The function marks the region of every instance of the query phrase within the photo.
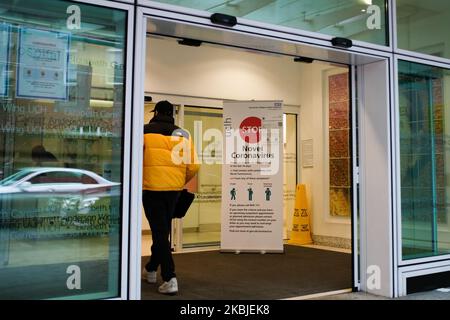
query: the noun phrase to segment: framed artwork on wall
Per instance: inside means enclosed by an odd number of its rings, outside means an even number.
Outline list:
[[[328,168],[327,182],[329,201],[329,216],[334,217],[351,217],[352,188],[351,165],[351,119],[350,96],[350,83],[348,70],[343,68],[334,68],[324,72],[325,89],[324,102],[325,154],[326,163]]]

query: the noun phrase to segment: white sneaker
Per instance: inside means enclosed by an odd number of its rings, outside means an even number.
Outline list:
[[[178,291],[178,286],[177,279],[174,277],[168,281],[163,283],[158,289],[159,292],[165,294],[176,294]]]
[[[148,272],[144,267],[143,272],[143,277],[148,283],[153,284],[157,283],[157,272],[155,271]]]

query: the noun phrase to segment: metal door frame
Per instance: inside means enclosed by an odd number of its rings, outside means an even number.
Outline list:
[[[207,17],[189,14],[189,9],[184,13],[169,10],[174,6],[159,4],[155,6],[153,2],[148,2],[150,7],[137,7],[136,12],[135,62],[137,70],[145,70],[145,59],[146,33],[150,27],[150,32],[165,36],[182,37],[183,34],[187,39],[194,34],[205,37],[207,42],[244,48],[260,50],[276,53],[292,55],[293,53],[307,51],[320,60],[331,61],[342,64],[353,65],[369,65],[376,62],[380,62],[390,64],[392,53],[379,51],[368,48],[356,47],[348,49],[334,48],[327,40],[309,38],[302,35],[287,34],[280,31],[264,30],[246,25],[238,25],[232,28],[223,27],[212,24]],[[135,191],[132,195],[131,214],[131,232],[130,236],[131,250],[131,257],[140,257],[141,247],[140,239],[141,215],[134,213],[140,212],[141,194],[138,186],[142,185],[142,147],[142,138],[141,130],[136,129],[133,135],[133,157],[134,161],[133,172]],[[133,128],[142,128],[142,110],[138,110],[143,106],[144,88],[144,72],[135,73],[134,84],[134,104],[136,108],[133,119]],[[140,258],[130,261],[130,298],[140,299]],[[354,289],[358,290],[360,286],[358,279],[364,264],[358,265],[358,258],[353,255],[353,262],[353,279]],[[358,229],[352,229],[353,254],[359,243],[365,235],[366,229],[362,228]],[[382,89],[390,91],[390,85],[389,76],[386,72],[384,79],[386,86]],[[360,222],[356,220],[356,206],[353,207],[352,225],[356,225]],[[361,95],[365,92],[353,82],[353,94],[357,90]],[[391,281],[392,269],[383,276]],[[352,94],[352,109],[356,106],[355,95]],[[371,194],[359,192],[358,197],[372,196]],[[356,173],[357,169],[353,168],[353,181],[357,181]],[[373,140],[374,136],[370,131],[369,138]],[[360,96],[359,106],[363,97]],[[360,237],[354,236],[360,232]],[[365,250],[361,244],[361,251]],[[352,119],[354,125],[356,119]],[[390,209],[387,215],[391,214]],[[367,241],[363,244],[371,243]]]

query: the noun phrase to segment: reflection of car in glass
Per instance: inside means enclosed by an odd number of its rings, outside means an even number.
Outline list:
[[[80,169],[49,167],[46,168],[40,167],[34,168],[23,168],[16,173],[0,181],[0,196],[2,207],[8,209],[12,212],[12,216],[17,215],[26,216],[35,213],[59,213],[60,216],[65,216],[70,213],[86,214],[90,212],[93,206],[98,203],[100,199],[111,199],[120,195],[120,183],[112,182],[90,171]]]

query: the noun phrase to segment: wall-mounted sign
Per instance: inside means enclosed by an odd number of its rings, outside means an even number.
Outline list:
[[[305,140],[302,140],[302,166],[305,168],[311,168],[314,166],[313,147],[313,139],[309,139]]]
[[[8,63],[9,59],[10,29],[10,25],[5,23],[0,23],[0,96],[7,96],[8,92]]]
[[[47,31],[23,27],[19,29],[19,41],[17,53],[17,80],[16,97],[21,98],[38,99],[40,98],[62,100],[67,100],[67,87],[68,65],[70,36],[66,33]]]
[[[282,101],[244,101],[242,102],[225,102],[223,110],[224,131],[225,135],[224,152],[225,162],[222,166],[222,192],[221,251],[270,252],[283,252],[283,182]]]

